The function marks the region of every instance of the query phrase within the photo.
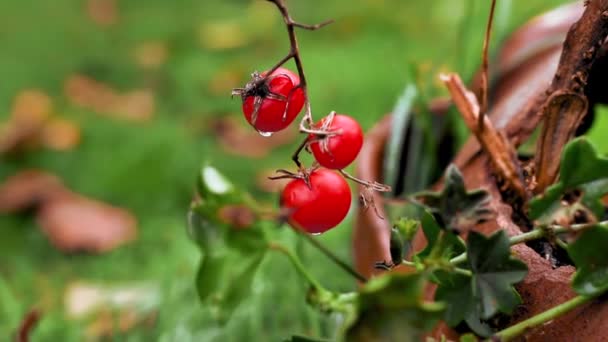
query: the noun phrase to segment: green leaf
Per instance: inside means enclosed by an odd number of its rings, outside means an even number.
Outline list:
[[[234,227],[224,218],[220,217],[221,209],[227,206],[240,205],[244,206],[246,201],[246,194],[238,191],[214,168],[206,165],[200,173],[198,185],[200,199],[193,204],[188,215],[188,226],[190,235],[199,246],[203,255],[199,268],[196,280],[196,286],[201,302],[212,307],[216,319],[223,323],[227,321],[239,304],[250,296],[253,280],[268,248],[268,243],[264,223],[260,221],[255,221],[248,227]]]
[[[422,215],[421,222],[422,228],[427,241],[426,247],[420,252],[415,257],[419,259],[424,259],[428,257],[435,246],[436,246],[438,238],[442,230],[435,220],[433,216],[429,211],[425,210]],[[462,253],[466,250],[464,242],[457,236],[451,232],[445,231],[445,235],[441,253],[441,258],[448,259]]]
[[[417,196],[428,208],[435,218],[440,226],[452,231],[458,231],[470,228],[475,225],[493,218],[494,214],[488,207],[490,197],[488,192],[482,189],[467,191],[465,187],[464,180],[460,172],[455,165],[451,164],[448,168],[446,173],[444,189],[440,192],[426,192],[422,193]]]
[[[411,248],[411,243],[418,229],[420,222],[415,220],[400,218],[391,229],[390,242],[390,250],[392,265],[400,265],[405,255]],[[377,265],[385,265],[384,263],[380,263]]]
[[[435,300],[446,303],[446,310],[443,318],[448,325],[452,327],[456,326],[466,318],[469,313],[475,310],[475,300],[473,290],[472,278],[461,274],[452,273],[448,273],[444,271],[438,271],[434,276],[438,279],[440,286],[436,289]]]
[[[487,238],[482,234],[472,231],[469,235],[467,241],[467,251],[469,267],[473,273],[472,279],[474,295],[479,301],[479,311],[481,319],[488,319],[499,311],[508,314],[512,312],[515,307],[522,302],[512,285],[523,280],[527,272],[527,265],[521,261],[511,257],[509,239],[505,231],[499,231]]]
[[[423,299],[425,278],[422,274],[411,274],[386,274],[371,280],[361,289],[359,298],[357,318],[347,331],[346,340],[351,341],[409,341],[420,340],[425,332],[435,327],[439,320],[444,307],[441,303],[427,302]]]
[[[582,232],[579,238],[568,246],[567,250],[570,257],[578,268],[573,278],[572,286],[577,293],[583,295],[593,296],[601,294],[608,290],[608,253],[605,252],[608,245],[608,226],[597,225]]]
[[[547,189],[544,194],[539,195],[530,201],[530,218],[546,223],[551,223],[557,214],[561,214],[575,203],[562,203],[561,199],[565,194],[579,192],[576,198],[572,201],[589,210],[597,217],[601,217],[604,209],[600,201],[601,197],[608,194],[608,159],[600,156],[594,146],[583,137],[574,140],[567,144],[562,155],[560,167],[560,181]]]
[[[512,285],[523,280],[528,270],[524,263],[510,256],[509,240],[505,232],[499,231],[488,238],[472,230],[469,234],[467,241],[468,265],[473,275],[471,276],[443,271],[435,272],[435,277],[438,283],[435,299],[446,304],[445,314],[443,318],[449,326],[455,326],[464,320],[475,333],[481,336],[488,337],[493,333],[489,326],[483,321],[489,319],[498,312],[509,313],[522,301]]]

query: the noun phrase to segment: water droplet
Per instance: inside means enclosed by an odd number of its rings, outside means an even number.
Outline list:
[[[311,235],[316,236],[318,236],[322,234],[323,233],[318,232],[316,233],[311,233]]]
[[[264,137],[268,137],[272,136],[273,133],[272,132],[268,132],[258,131],[259,134]]]

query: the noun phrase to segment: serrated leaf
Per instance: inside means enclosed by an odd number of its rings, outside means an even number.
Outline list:
[[[475,300],[473,290],[472,278],[461,274],[452,273],[448,273],[444,271],[438,271],[435,276],[438,280],[440,284],[436,291],[435,300],[446,303],[446,310],[443,318],[449,326],[454,327],[464,320],[470,312],[475,310]]]
[[[488,319],[498,312],[511,313],[515,307],[522,302],[512,285],[523,280],[527,272],[527,265],[519,260],[511,257],[509,239],[504,231],[499,231],[487,238],[481,234],[473,231],[468,234],[467,247],[468,264],[473,274],[472,278],[474,295],[479,301],[479,310],[481,319]]]
[[[346,341],[409,341],[420,340],[424,333],[434,327],[440,318],[443,310],[443,305],[435,302],[427,302],[423,299],[425,279],[421,274],[385,274],[368,282],[360,291],[358,310],[358,315],[352,326],[347,330]]]
[[[522,301],[512,285],[523,280],[528,270],[524,263],[510,256],[509,238],[502,230],[487,238],[476,232],[471,232],[467,240],[468,265],[473,275],[471,276],[443,271],[434,273],[438,283],[435,300],[446,303],[444,319],[448,325],[453,327],[464,321],[478,335],[488,337],[493,333],[491,329],[483,320],[489,319],[498,312],[509,313]]]
[[[494,214],[488,207],[490,197],[488,192],[482,189],[468,191],[465,187],[464,180],[460,172],[455,165],[451,164],[447,169],[445,178],[444,187],[441,192],[429,192],[421,193],[418,197],[428,208],[438,222],[439,226],[452,231],[458,231],[470,228],[479,223],[484,222],[494,217]]]
[[[546,223],[551,223],[558,212],[571,204],[562,205],[561,200],[563,195],[574,190],[579,190],[581,194],[578,200],[582,205],[590,210],[598,217],[603,214],[603,207],[599,199],[608,193],[608,158],[601,157],[593,145],[586,138],[582,137],[573,140],[567,144],[562,155],[560,167],[560,181],[550,187],[543,193],[530,201],[530,218]]]
[[[578,268],[573,278],[572,287],[578,294],[592,296],[598,295],[608,290],[608,253],[605,252],[608,245],[608,226],[597,225],[582,232],[579,238],[569,245],[567,250],[570,257]]]
[[[427,258],[436,244],[439,236],[442,230],[435,220],[433,216],[429,211],[425,210],[422,215],[421,222],[422,229],[427,241],[426,247],[420,252],[416,254],[416,258],[421,259]],[[445,239],[446,239],[443,251],[441,255],[442,258],[447,259],[462,253],[465,251],[465,244],[460,238],[451,232],[445,230],[444,234],[446,234]]]

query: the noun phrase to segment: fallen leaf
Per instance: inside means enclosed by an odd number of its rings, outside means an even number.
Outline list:
[[[86,4],[86,10],[87,14],[92,21],[101,26],[110,26],[116,23],[118,19],[118,9],[116,0],[88,0]]]
[[[118,312],[103,311],[98,314],[94,321],[87,326],[85,334],[90,340],[109,339],[116,335],[116,333],[125,333],[134,328],[144,325],[151,328],[156,322],[157,313],[155,311],[149,312],[140,312],[136,310],[128,308],[126,308]]]
[[[64,187],[60,179],[53,174],[39,170],[31,170],[21,171],[5,180],[0,186],[0,213],[10,213],[34,207],[43,204],[51,198],[58,196],[67,191]]]
[[[81,139],[81,134],[79,126],[69,120],[54,118],[45,124],[40,135],[40,140],[42,145],[48,148],[61,151],[71,150],[77,146]]]
[[[213,50],[223,50],[236,48],[245,45],[248,41],[246,33],[238,22],[232,21],[216,21],[212,22],[208,22],[202,25],[199,30],[199,37],[203,47]]]
[[[35,145],[37,135],[50,116],[52,111],[52,101],[48,95],[38,90],[23,90],[15,98],[13,104],[9,121],[3,124],[0,128],[0,153],[15,152],[31,145]]]
[[[124,333],[137,326],[144,325],[150,326],[154,324],[156,319],[156,311],[160,304],[160,291],[157,286],[150,284],[131,284],[116,286],[110,286],[79,281],[69,285],[66,289],[64,295],[64,305],[68,318],[76,320],[93,317],[92,322],[87,326],[85,335],[90,338],[95,340],[112,337],[116,332]]]
[[[67,286],[64,295],[64,305],[67,316],[71,319],[81,319],[101,310],[107,309],[138,308],[145,310],[156,308],[159,304],[160,298],[160,293],[158,287],[152,284],[129,284],[117,286],[110,286],[82,281],[77,281]]]
[[[242,77],[242,73],[238,70],[233,68],[221,70],[214,75],[211,79],[208,84],[208,90],[210,94],[217,96],[224,96],[230,93],[232,89],[239,87],[244,83]]]
[[[12,120],[22,123],[39,123],[49,117],[53,109],[52,99],[45,93],[39,90],[31,89],[20,91],[14,99],[11,115]]]
[[[116,207],[72,193],[70,193],[43,204],[37,214],[37,220],[42,230],[48,237],[53,245],[60,250],[67,252],[83,251],[97,253],[106,252],[135,239],[137,234],[136,221],[135,217],[126,210]]]
[[[245,127],[241,122],[232,117],[223,117],[216,120],[211,123],[212,131],[217,137],[222,148],[227,152],[236,155],[253,158],[260,158],[266,156],[270,151],[279,146],[285,145],[293,141],[297,135],[295,130],[287,129],[276,133],[269,137],[263,137],[250,127]]]
[[[118,92],[108,85],[83,75],[76,74],[69,77],[66,81],[64,87],[64,91],[67,97],[73,104],[96,112],[111,117],[136,121],[146,121],[152,118],[155,110],[155,101],[152,91],[145,89],[139,89],[130,91],[123,94]]]
[[[165,63],[168,57],[168,48],[166,43],[159,41],[153,41],[147,42],[141,44],[136,47],[133,54],[134,58],[138,65],[144,68],[149,69],[155,69],[159,67]]]

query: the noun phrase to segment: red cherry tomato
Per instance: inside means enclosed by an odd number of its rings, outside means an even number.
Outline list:
[[[288,183],[281,194],[281,204],[283,208],[289,211],[288,221],[294,228],[303,230],[309,233],[317,234],[322,233],[338,225],[345,217],[350,209],[351,201],[351,191],[345,179],[340,175],[334,171],[326,169],[317,169],[310,174],[310,189],[303,179],[295,179]]]
[[[300,82],[299,77],[288,69],[282,68],[278,68],[265,83],[253,90],[253,94],[246,94],[243,98],[243,110],[246,120],[257,130],[262,133],[270,133],[279,131],[284,129],[290,125],[301,111],[305,101],[304,91],[300,88],[293,90]],[[256,116],[254,116],[256,97],[261,103]],[[280,96],[286,97],[282,100]],[[266,72],[261,75],[265,76]]]
[[[331,169],[342,169],[348,166],[355,160],[361,149],[363,142],[363,132],[360,126],[356,120],[349,116],[340,114],[336,114],[328,127],[327,131],[335,131],[339,133],[338,135],[328,136],[321,139],[310,144],[310,148],[317,162],[322,166]],[[329,116],[322,119],[319,123],[315,124],[315,128],[320,128],[328,120]],[[310,135],[309,139],[316,139],[315,135]]]

